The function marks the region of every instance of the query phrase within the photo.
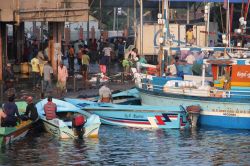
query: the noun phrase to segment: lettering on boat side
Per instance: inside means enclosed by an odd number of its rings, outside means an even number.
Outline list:
[[[228,116],[237,116],[237,114],[250,114],[250,113],[249,109],[248,111],[246,110],[237,110],[239,109],[233,110],[228,109],[230,110],[222,110],[216,109],[212,109],[212,112],[223,113],[223,115]]]
[[[142,115],[132,114],[131,113],[123,115],[126,117],[124,118],[135,118],[139,119],[140,118],[144,118],[144,116]]]
[[[250,73],[247,72],[249,71],[238,71],[237,73],[237,77],[242,78],[250,78]]]

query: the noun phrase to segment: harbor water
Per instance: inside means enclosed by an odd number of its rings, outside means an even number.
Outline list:
[[[168,165],[250,165],[250,130],[234,130],[226,129],[204,128],[193,130],[145,130],[130,128],[125,128],[103,125],[100,127],[99,138],[94,139],[74,140],[60,140],[45,132],[30,133],[23,139],[1,149],[0,160],[0,165],[61,165],[107,165],[109,166],[116,165]]]

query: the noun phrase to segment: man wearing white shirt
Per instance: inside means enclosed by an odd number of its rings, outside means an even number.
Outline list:
[[[108,65],[107,64],[108,67],[108,74],[110,71],[110,67],[111,55],[112,49],[107,42],[106,44],[105,42],[105,47],[103,48],[104,56],[105,57],[108,59],[108,61],[107,59]]]

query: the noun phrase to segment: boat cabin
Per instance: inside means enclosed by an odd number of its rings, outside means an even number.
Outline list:
[[[236,89],[240,88],[243,89],[250,89],[250,59],[218,59],[210,60],[206,59],[205,61],[204,59],[204,64],[209,64],[211,65],[214,87],[228,90],[231,89]]]

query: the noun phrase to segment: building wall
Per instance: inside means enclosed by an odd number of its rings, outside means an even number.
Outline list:
[[[2,0],[0,2],[0,21],[8,21],[6,22],[15,21],[43,21],[64,22],[68,21],[70,22],[83,21],[87,21],[88,1],[89,0],[12,0],[8,1]]]
[[[7,22],[8,22],[14,21],[14,15],[13,13],[16,8],[16,0],[10,1],[0,0],[0,21]]]

